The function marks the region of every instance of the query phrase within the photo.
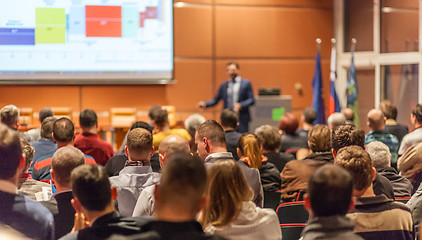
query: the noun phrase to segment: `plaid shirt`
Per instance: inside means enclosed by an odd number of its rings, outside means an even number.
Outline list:
[[[374,141],[379,141],[385,144],[389,147],[390,152],[392,156],[391,161],[391,163],[397,163],[398,155],[399,142],[396,136],[393,135],[388,133],[388,131],[384,129],[385,130],[370,131],[365,137],[365,145],[366,145]]]

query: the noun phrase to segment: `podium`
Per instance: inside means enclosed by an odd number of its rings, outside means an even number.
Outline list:
[[[251,116],[252,120],[249,124],[249,131],[253,133],[255,129],[263,125],[267,124],[278,128],[278,124],[279,120],[275,121],[273,119],[273,110],[275,109],[284,108],[285,112],[291,112],[291,101],[292,97],[289,95],[284,95],[280,96],[256,96],[255,100],[255,104],[251,107],[250,112],[251,110]]]

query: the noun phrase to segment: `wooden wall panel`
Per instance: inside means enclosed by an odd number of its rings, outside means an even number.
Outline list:
[[[230,57],[235,56],[239,57],[280,58],[294,58],[313,57],[315,50],[315,38],[320,37],[325,44],[322,45],[322,53],[325,54],[329,52],[331,44],[330,39],[333,35],[332,9],[282,8],[258,8],[247,7],[217,6],[216,11],[216,55],[219,57]]]
[[[215,0],[216,5],[217,4],[238,5],[243,5],[264,6],[277,6],[298,7],[317,7],[332,8],[332,0]]]
[[[205,4],[212,4],[213,0],[174,0],[174,3],[179,3],[177,2],[186,3],[190,3]]]

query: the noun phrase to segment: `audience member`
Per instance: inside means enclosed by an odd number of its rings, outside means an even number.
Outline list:
[[[29,130],[23,134],[28,138],[28,141],[34,142],[38,140],[42,137],[41,134],[41,128],[36,128]],[[49,108],[42,108],[39,112],[39,121],[42,125],[42,123],[47,117],[52,117],[53,115],[53,111]]]
[[[302,160],[295,160],[288,162],[281,173],[281,199],[286,202],[291,201],[303,200],[303,193],[305,193],[308,187],[309,178],[316,169],[326,164],[332,164],[334,160],[332,152],[330,150],[330,140],[331,132],[327,125],[317,124],[309,131],[308,144],[312,152],[310,155]]]
[[[399,145],[397,137],[389,133],[385,128],[385,120],[386,120],[382,111],[375,109],[371,109],[368,113],[368,123],[367,121],[368,126],[371,130],[365,137],[365,145],[366,145],[374,141],[379,141],[383,143],[388,146],[391,154],[391,164],[393,167],[397,167],[398,151]]]
[[[330,130],[333,131],[339,126],[345,123],[346,123],[346,119],[343,113],[335,112],[330,115],[327,120],[327,124]]]
[[[19,178],[18,187],[18,193],[26,196],[33,200],[37,200],[35,194],[39,192],[42,192],[42,187],[51,188],[49,184],[32,179],[32,178],[28,172],[29,167],[34,155],[34,147],[28,143],[27,139],[21,136],[20,138],[20,142],[22,150],[23,156],[25,159],[25,166],[22,173]]]
[[[395,197],[411,197],[413,187],[409,180],[402,176],[398,174],[396,170],[392,168],[390,164],[391,154],[388,146],[381,142],[377,141],[374,141],[366,145],[366,150],[369,154],[371,158],[374,167],[379,174],[387,178],[391,182],[394,192]]]
[[[262,155],[261,148],[260,149],[261,144],[258,137],[254,134],[250,133],[243,133],[239,140],[238,154],[240,158],[239,162],[244,164],[251,168],[255,168],[259,170],[263,191],[268,192],[274,192],[280,190],[280,172],[275,165],[267,161],[266,157]]]
[[[131,130],[135,129],[136,128],[142,128],[148,130],[152,135],[153,128],[152,126],[145,122],[141,121],[137,121],[132,125],[130,129],[127,133],[125,137],[123,149],[123,154],[117,154],[108,160],[105,166],[105,168],[109,177],[116,176],[118,176],[120,171],[124,168],[125,164],[128,159],[124,151],[124,148],[127,144],[127,136]],[[150,160],[152,170],[155,172],[159,172],[161,168],[160,169],[160,165],[158,153],[154,153]]]
[[[118,195],[117,200],[120,213],[124,216],[132,216],[136,202],[141,192],[147,187],[158,183],[160,174],[153,172],[151,166],[150,159],[154,152],[154,148],[152,145],[153,140],[151,132],[142,128],[136,128],[129,132],[126,146],[125,147],[125,152],[128,157],[128,161],[126,162],[125,166],[120,172],[118,176],[110,177],[110,181],[113,186],[116,187]]]
[[[207,120],[201,115],[199,114],[192,114],[184,121],[185,128],[189,133],[191,135],[191,139],[189,142],[191,152],[196,154],[197,149],[196,147],[195,140],[195,136],[196,132],[200,125],[201,124]]]
[[[112,198],[112,191],[108,177],[102,166],[88,164],[77,167],[71,172],[71,186],[74,197],[72,201],[72,205],[76,211],[75,218],[75,223],[72,232],[61,238],[63,240],[87,239],[92,240],[108,239],[111,235],[115,234],[127,236],[136,234],[141,232],[140,223],[135,221],[136,220],[121,217],[115,210]]]
[[[43,156],[49,155],[54,153],[58,148],[53,138],[52,131],[53,133],[53,125],[56,119],[57,118],[51,117],[46,117],[42,123],[41,128],[41,138],[34,142],[31,142],[32,146],[34,147],[35,151],[29,172],[31,174],[36,160]]]
[[[297,131],[298,125],[298,121],[296,117],[296,116],[291,113],[285,113],[281,118],[279,122],[279,129],[282,133],[281,146],[280,152],[286,152],[286,150],[296,150],[302,148],[308,148],[307,141],[307,134],[303,132],[299,132]]]
[[[337,127],[332,133],[331,144],[332,152],[335,159],[337,153],[341,148],[349,146],[358,146],[363,149],[366,147],[364,146],[365,132],[361,129],[360,129],[353,125],[348,124],[344,124]],[[375,178],[373,182],[373,186],[375,194],[378,195],[382,194],[386,195],[390,199],[394,200],[394,191],[392,186],[389,180],[380,174],[376,173]]]
[[[39,203],[32,200],[22,195],[17,194],[18,179],[24,170],[25,160],[22,154],[22,150],[18,133],[12,130],[4,124],[0,124],[0,204],[0,222],[7,225],[33,239],[42,240],[54,239],[54,219],[50,212],[43,206]]]
[[[159,145],[162,140],[166,137],[170,135],[179,135],[183,137],[188,141],[192,140],[190,135],[186,129],[182,129],[174,128],[176,129],[171,129],[168,121],[168,114],[166,110],[161,108],[156,108],[151,113],[152,118],[152,122],[154,126],[153,145],[155,150],[158,151]]]
[[[189,145],[185,138],[178,135],[169,135],[161,141],[159,148],[159,159],[161,168],[163,168],[167,163],[171,156],[177,153],[182,153],[189,154],[190,150]],[[145,188],[140,194],[133,211],[133,217],[142,216],[153,216],[154,210],[154,193],[155,185],[152,185]]]
[[[262,209],[258,207],[251,201],[253,193],[248,185],[244,176],[238,165],[230,159],[218,161],[208,168],[208,181],[206,191],[206,195],[209,200],[199,216],[199,221],[202,225],[208,234],[217,234],[230,239],[281,239],[281,233],[277,216],[272,209]]]
[[[148,130],[152,133],[153,133],[154,127],[152,124],[152,123],[153,122],[149,123],[142,121],[138,121],[134,123],[133,123],[130,129],[126,134],[121,145],[119,149],[119,154],[120,152],[123,156],[125,154],[124,149],[127,143],[127,136],[132,129],[137,128],[144,128]],[[160,107],[162,106],[158,105],[156,105]]]
[[[335,160],[336,164],[346,169],[352,176],[354,187],[354,197],[357,197],[355,209],[347,215],[355,226],[354,232],[364,238],[370,240],[383,239],[393,239],[397,240],[404,239],[409,240],[414,238],[413,224],[410,209],[400,202],[395,202],[382,194],[376,195],[373,190],[372,183],[375,177],[376,170],[372,166],[371,158],[367,152],[362,148],[358,146],[348,146],[339,150]]]
[[[335,165],[325,165],[314,172],[309,179],[307,195],[305,198],[305,207],[309,211],[310,219],[302,232],[303,240],[324,239],[336,239],[359,240],[362,238],[353,233],[354,226],[345,215],[349,210],[354,208],[354,201],[352,197],[353,189],[353,184],[351,175],[344,169]]]
[[[224,109],[221,114],[220,117],[220,123],[225,133],[225,137],[227,150],[228,152],[232,153],[233,156],[235,160],[239,160],[239,157],[237,153],[238,143],[239,139],[242,134],[241,133],[236,131],[236,129],[238,125],[238,118],[236,112],[233,111],[235,110],[229,109]]]
[[[413,131],[405,135],[402,140],[398,153],[400,155],[401,155],[405,154],[406,150],[411,147],[411,146],[416,144],[422,142],[422,106],[421,104],[417,104],[413,110],[412,109],[411,119],[414,129]]]
[[[417,173],[422,169],[422,142],[414,145],[408,148],[404,154],[400,157],[397,164],[397,168],[400,174],[401,175],[406,177],[407,179],[412,180]]]
[[[18,108],[14,105],[5,105],[0,111],[1,123],[4,124],[10,128],[15,129],[13,130],[18,130],[19,124],[19,112]]]
[[[410,209],[411,210],[413,222],[415,227],[415,231],[416,233],[420,233],[422,234],[420,230],[420,224],[422,217],[422,184],[420,184],[417,190],[412,196],[411,198],[406,204]],[[418,238],[418,239],[422,239],[422,238]]]
[[[349,108],[345,108],[341,110],[341,112],[344,116],[346,120],[345,121],[346,124],[354,124],[354,113],[353,109]]]
[[[303,128],[298,131],[302,131],[308,135],[309,130],[311,130],[313,126],[313,124],[317,117],[317,114],[315,110],[311,107],[308,107],[304,109],[304,110],[301,117],[302,127]]]
[[[386,100],[385,100],[380,103],[379,108],[384,114],[387,119],[385,129],[391,134],[392,134],[398,138],[399,142],[399,147],[403,138],[408,132],[409,130],[407,126],[396,122],[397,116],[397,109],[390,101]]]
[[[66,146],[74,146],[74,138],[75,140],[74,131],[74,126],[71,120],[67,118],[63,117],[56,120],[53,125],[53,138],[56,142],[59,149]],[[43,156],[36,160],[34,164],[34,168],[31,174],[32,178],[34,179],[48,182],[51,178],[50,171],[52,162],[52,158],[54,153]],[[90,156],[85,155],[85,164],[96,164],[95,160]]]
[[[206,167],[208,167],[220,159],[234,159],[231,153],[227,152],[225,140],[225,136],[223,128],[214,120],[208,120],[202,123],[195,136],[196,137],[195,142],[197,145],[198,150],[197,151],[199,158],[204,161]],[[253,201],[257,206],[262,207],[263,205],[263,190],[260,178],[259,171],[256,169],[250,168],[242,163],[238,162],[239,166],[241,169],[249,185],[254,191],[254,196]]]
[[[75,210],[72,206],[71,201],[73,198],[72,190],[70,184],[70,179],[72,170],[79,166],[84,164],[84,154],[78,149],[74,147],[68,146],[61,148],[54,153],[52,160],[51,176],[55,184],[56,192],[48,201],[40,202],[46,207],[47,207],[54,217],[55,227],[55,239],[58,239],[71,231],[74,223]]]
[[[113,148],[110,144],[100,139],[97,133],[98,131],[98,126],[97,115],[93,110],[89,109],[85,109],[80,113],[79,118],[79,123],[82,130],[80,134],[76,136],[75,143],[75,147],[81,150],[85,154],[93,157],[98,164],[104,166],[109,159],[114,155]]]
[[[281,141],[281,136],[278,131],[277,128],[269,125],[264,125],[259,127],[255,130],[255,134],[257,135],[260,140],[262,148],[262,152],[265,157],[267,157],[268,161],[274,164],[278,169],[281,173],[287,162],[294,159],[294,156],[291,154],[280,152],[278,152],[280,147]]]

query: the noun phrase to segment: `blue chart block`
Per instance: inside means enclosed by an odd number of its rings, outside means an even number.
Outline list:
[[[164,12],[163,4],[164,4],[163,0],[159,0],[158,2],[157,11],[157,19],[161,21],[163,21],[163,10]]]
[[[128,7],[124,6],[123,8],[122,6],[122,36],[128,38],[136,38],[138,33],[139,23],[139,12],[138,8],[134,7]]]
[[[23,28],[0,28],[0,45],[35,45],[35,29]]]
[[[69,34],[76,35],[85,35],[85,31],[86,27],[85,22],[85,8],[83,7],[70,7],[69,20]]]

